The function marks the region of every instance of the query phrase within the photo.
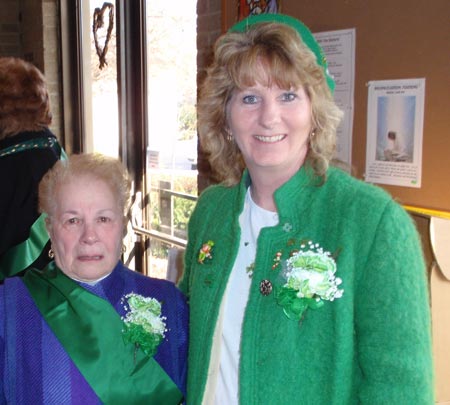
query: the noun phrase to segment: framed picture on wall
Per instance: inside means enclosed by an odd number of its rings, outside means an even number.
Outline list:
[[[281,12],[281,0],[238,0],[238,12],[239,20],[243,19],[250,15],[253,15],[267,13],[276,13]]]

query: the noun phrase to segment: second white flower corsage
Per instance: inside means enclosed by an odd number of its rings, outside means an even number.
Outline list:
[[[128,313],[122,318],[124,322],[123,337],[125,343],[134,343],[137,349],[142,349],[145,354],[151,357],[156,354],[157,348],[165,336],[166,328],[165,317],[161,316],[161,303],[154,298],[146,297],[134,293],[130,293],[123,297],[122,301],[128,301],[124,306]]]
[[[324,300],[329,301],[342,297],[344,290],[337,288],[343,281],[335,276],[336,270],[336,263],[330,252],[326,252],[317,244],[308,241],[308,244],[303,244],[298,252],[294,253],[290,258],[286,260],[286,265],[282,273],[284,284],[276,292],[276,299],[278,304],[283,307],[285,313],[290,319],[301,320],[303,315],[307,308],[315,309],[322,306]]]

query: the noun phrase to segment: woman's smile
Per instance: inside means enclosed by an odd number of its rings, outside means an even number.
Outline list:
[[[285,139],[287,135],[276,135],[270,136],[254,135],[254,138],[264,143],[275,143]]]

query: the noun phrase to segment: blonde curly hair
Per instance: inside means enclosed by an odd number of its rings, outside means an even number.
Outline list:
[[[227,105],[234,91],[261,83],[266,86],[274,84],[283,89],[297,88],[302,85],[311,101],[312,113],[312,120],[315,136],[311,138],[305,164],[309,164],[317,175],[324,177],[335,151],[336,139],[336,131],[343,114],[334,101],[324,70],[317,62],[316,55],[305,44],[296,30],[288,25],[274,22],[261,22],[250,26],[243,32],[228,32],[218,39],[214,48],[214,61],[207,71],[207,75],[201,87],[198,108],[198,128],[201,147],[207,156],[213,171],[213,179],[229,186],[239,182],[246,165],[236,143],[227,140]],[[263,63],[264,71],[260,68]]]

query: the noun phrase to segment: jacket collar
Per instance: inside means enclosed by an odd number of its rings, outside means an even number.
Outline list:
[[[312,169],[307,165],[303,165],[289,180],[276,190],[274,196],[280,220],[280,223],[286,221],[291,221],[294,213],[297,217],[299,211],[306,211],[309,207],[313,198],[313,190],[318,189],[324,184],[324,180],[315,174]],[[239,206],[242,208],[246,193],[248,188],[251,184],[251,176],[246,168],[240,181],[238,194]],[[295,206],[295,210],[291,209]]]

